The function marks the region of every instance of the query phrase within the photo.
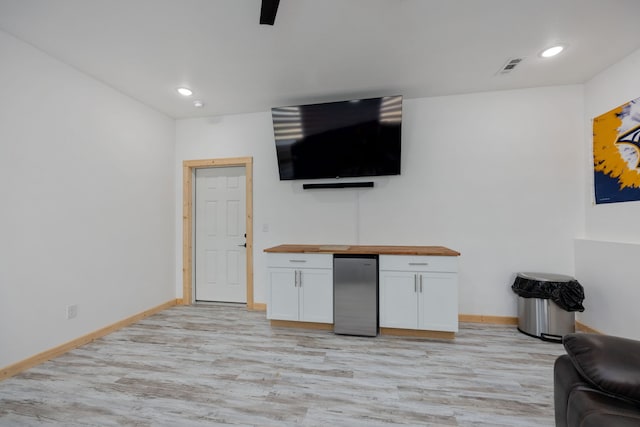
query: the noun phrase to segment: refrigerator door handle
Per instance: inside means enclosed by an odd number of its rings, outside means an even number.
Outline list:
[[[417,293],[417,274],[414,274],[414,293]]]
[[[424,292],[423,291],[423,276],[424,275],[420,274],[420,293]]]

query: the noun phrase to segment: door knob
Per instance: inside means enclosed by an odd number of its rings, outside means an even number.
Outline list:
[[[243,244],[237,245],[240,247],[245,247],[246,249],[246,242]]]

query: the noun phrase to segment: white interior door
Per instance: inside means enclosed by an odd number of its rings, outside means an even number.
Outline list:
[[[195,301],[210,301],[246,303],[246,188],[245,184],[246,176],[245,167],[241,166],[196,169],[195,182]]]

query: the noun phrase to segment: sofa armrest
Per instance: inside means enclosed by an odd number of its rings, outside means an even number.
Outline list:
[[[554,407],[556,427],[565,427],[569,426],[567,418],[568,414],[569,398],[575,389],[582,386],[591,386],[586,382],[575,368],[571,359],[565,354],[558,357],[554,364]]]
[[[640,341],[611,336],[595,334],[575,333],[565,335],[563,339],[564,346],[575,368],[586,381],[603,392],[640,404]]]

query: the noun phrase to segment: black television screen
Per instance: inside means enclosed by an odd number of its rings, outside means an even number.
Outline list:
[[[280,176],[282,180],[356,177],[400,174],[402,103],[402,96],[385,97],[306,105],[272,108],[272,114],[276,149]]]

